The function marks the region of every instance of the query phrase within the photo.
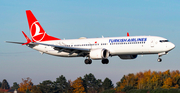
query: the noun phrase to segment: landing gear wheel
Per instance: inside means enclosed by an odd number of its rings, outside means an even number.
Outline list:
[[[89,64],[93,63],[92,62],[92,60],[91,59],[87,59],[89,60]]]
[[[108,64],[109,62],[109,60],[107,59],[102,59],[102,64]]]
[[[163,60],[160,58],[158,58],[157,61],[160,62]]]
[[[84,64],[86,64],[90,63],[89,62],[88,58],[87,60],[86,58],[84,62],[86,63]]]
[[[92,60],[90,59],[85,59],[84,63],[85,61],[85,64],[91,64],[92,62]]]

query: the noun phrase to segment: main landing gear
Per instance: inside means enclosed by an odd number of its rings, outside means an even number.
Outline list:
[[[102,59],[102,64],[108,64],[109,62],[109,60],[107,59]]]
[[[93,61],[89,58],[87,60],[86,58],[84,62],[86,63],[84,64],[91,64],[92,62]],[[108,64],[109,62],[109,60],[107,59],[102,59],[102,64]]]
[[[91,64],[92,62],[92,60],[90,59],[85,59],[84,63],[85,61],[85,64]]]

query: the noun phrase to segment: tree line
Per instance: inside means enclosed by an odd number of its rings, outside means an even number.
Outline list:
[[[31,78],[27,77],[29,78],[22,79],[22,82],[19,84],[16,83],[18,82],[14,82],[12,87],[9,87],[9,85],[5,78],[2,83],[0,81],[0,85],[1,89],[16,89],[20,92],[25,93],[29,92],[27,93],[99,93],[103,91],[108,90],[114,89],[114,86],[112,82],[109,78],[105,78],[103,82],[101,79],[96,79],[94,75],[91,72],[90,74],[86,74],[82,79],[82,77],[78,77],[77,79],[73,81],[69,80],[67,81],[65,77],[62,75],[57,78],[56,79],[55,81],[47,80],[43,81],[37,85],[34,85]],[[8,87],[3,87],[6,86]]]
[[[159,71],[160,72],[148,70],[149,71],[139,72],[135,74],[131,73],[127,75],[125,75],[116,83],[116,87],[115,87],[110,79],[106,77],[103,81],[100,79],[96,79],[94,75],[92,73],[84,75],[84,77],[79,77],[75,80],[74,81],[68,80],[62,75],[58,77],[55,81],[47,80],[43,81],[37,85],[34,85],[31,78],[27,78],[21,80],[23,81],[19,84],[16,83],[18,82],[14,82],[12,87],[10,87],[6,79],[5,79],[1,82],[0,83],[0,88],[3,89],[16,89],[20,92],[25,93],[148,93],[146,92],[153,93],[157,93],[157,91],[179,91],[180,93],[180,74],[179,70],[172,71],[168,70],[163,72]],[[169,92],[167,93],[171,93],[173,92]]]
[[[180,74],[179,70],[172,71],[168,70],[163,72],[159,71],[160,72],[155,71],[147,70],[149,71],[139,72],[135,74],[131,73],[127,75],[124,75],[120,81],[116,83],[117,85],[115,89],[115,90],[119,92],[119,91],[123,91],[126,92],[132,89],[144,90],[149,91],[153,90],[164,91],[163,89],[173,89],[174,92],[175,89],[180,92],[180,90],[177,89],[180,89]],[[160,92],[156,92],[154,93],[158,93]],[[165,92],[161,92],[159,93],[163,93]],[[169,93],[173,93],[173,92],[169,92]]]

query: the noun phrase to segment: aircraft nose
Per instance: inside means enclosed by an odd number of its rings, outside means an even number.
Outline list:
[[[169,46],[170,50],[174,49],[175,47],[176,46],[172,43],[170,43]]]

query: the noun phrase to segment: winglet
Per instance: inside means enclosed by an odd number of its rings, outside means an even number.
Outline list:
[[[22,44],[23,45],[29,44],[31,41],[23,31],[22,32],[25,37],[27,41],[26,43]]]
[[[129,36],[129,32],[127,32],[127,36]]]

